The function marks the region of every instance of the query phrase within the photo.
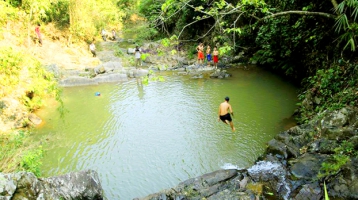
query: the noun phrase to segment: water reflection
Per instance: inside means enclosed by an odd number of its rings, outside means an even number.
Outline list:
[[[143,99],[144,97],[144,92],[143,83],[141,78],[136,78],[137,87],[138,91],[138,95],[139,99]]]
[[[282,119],[291,115],[295,107],[296,99],[295,88],[285,83],[278,78],[266,72],[234,70],[232,78],[220,80],[207,78],[199,79],[193,79],[189,76],[177,77],[166,77],[166,82],[151,82],[147,85],[143,85],[140,79],[118,84],[106,84],[95,86],[72,88],[64,88],[64,102],[66,107],[70,112],[65,116],[67,124],[61,123],[57,114],[50,108],[38,114],[49,123],[39,129],[39,134],[45,135],[50,133],[52,138],[46,146],[43,170],[45,176],[55,175],[75,170],[92,169],[98,171],[106,196],[110,199],[130,199],[146,195],[175,185],[184,180],[219,169],[229,163],[240,168],[251,166],[259,155],[263,152],[267,142],[282,129]],[[219,105],[225,96],[230,96],[230,102],[235,113],[233,120],[237,131],[233,134],[229,126],[217,121]],[[97,90],[101,92],[101,98],[93,96]]]

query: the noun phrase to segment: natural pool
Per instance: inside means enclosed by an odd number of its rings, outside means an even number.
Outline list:
[[[62,120],[56,109],[56,105],[49,102],[48,106],[37,113],[45,122],[36,129],[38,137],[45,139],[45,156],[42,169],[45,177],[86,169],[93,169],[98,171],[107,199],[131,199],[144,196],[176,185],[180,182],[224,167],[233,166],[240,168],[250,167],[265,149],[266,143],[276,135],[294,124],[290,117],[294,111],[297,100],[296,88],[273,74],[257,68],[251,68],[251,70],[233,69],[229,72],[234,76],[227,79],[192,79],[188,76],[173,76],[172,72],[160,73],[166,80],[162,82],[150,82],[147,86],[139,84],[136,80],[120,83],[81,87],[64,88],[63,97],[65,106],[68,111]],[[233,134],[229,126],[217,121],[218,106],[223,100],[228,95],[235,114],[233,121],[237,131]],[[95,92],[100,92],[102,96],[95,96]]]

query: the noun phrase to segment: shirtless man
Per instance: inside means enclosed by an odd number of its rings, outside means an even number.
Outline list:
[[[216,46],[214,47],[213,56],[214,68],[217,69],[218,59],[219,51],[218,51]]]
[[[200,43],[197,47],[196,49],[198,53],[198,64],[203,64],[204,59],[204,55],[203,50],[204,52],[204,47],[203,43]]]
[[[218,115],[219,115],[218,121],[222,120],[224,123],[229,124],[233,132],[235,131],[235,128],[233,124],[232,119],[230,115],[230,113],[233,115],[233,113],[231,105],[229,103],[229,97],[225,97],[225,101],[224,102],[220,104],[219,109]],[[230,112],[229,114],[228,109]]]
[[[211,54],[211,49],[209,45],[208,44],[206,51],[206,57],[207,59],[208,67],[210,67],[210,63],[212,59]]]

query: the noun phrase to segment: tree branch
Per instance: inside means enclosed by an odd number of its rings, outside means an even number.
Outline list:
[[[276,13],[265,17],[260,19],[259,21],[261,21],[267,19],[276,17],[285,15],[289,15],[294,14],[311,16],[314,15],[323,16],[323,17],[335,19],[338,16],[327,13],[319,12],[299,11],[286,11],[284,12]]]

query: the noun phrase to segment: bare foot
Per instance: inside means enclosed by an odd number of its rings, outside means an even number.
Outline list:
[[[232,132],[235,132],[235,127],[233,127]]]

